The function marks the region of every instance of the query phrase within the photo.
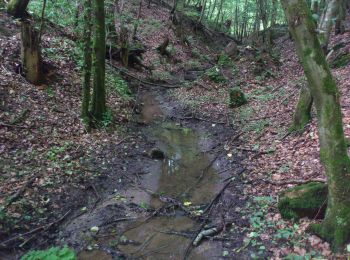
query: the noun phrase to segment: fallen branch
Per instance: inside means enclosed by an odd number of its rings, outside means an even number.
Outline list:
[[[138,77],[127,72],[123,68],[119,68],[119,67],[113,64],[110,64],[111,66],[120,72],[120,73],[132,78],[138,81],[144,85],[155,86],[164,88],[173,89],[182,87],[184,87],[180,84],[176,86],[172,85],[167,85],[154,83],[143,80]]]
[[[6,209],[9,206],[19,198],[25,191],[35,180],[39,176],[34,176],[25,183],[14,195],[9,198],[5,206]]]
[[[9,127],[15,128],[28,129],[29,127],[17,125],[9,124],[2,122],[0,122],[0,126]]]
[[[230,177],[230,179],[228,181],[216,195],[205,209],[203,210],[203,214],[205,214],[208,210],[212,209],[211,208],[217,200],[221,197],[223,193],[226,189],[232,182],[232,177]]]
[[[318,179],[300,180],[291,180],[279,181],[275,181],[264,179],[262,179],[260,180],[270,184],[279,186],[291,184],[307,184],[311,182],[315,182],[326,183],[328,182],[324,179]]]
[[[198,246],[201,241],[204,237],[209,236],[216,234],[222,230],[224,228],[222,227],[216,227],[212,228],[203,230],[197,235],[192,244],[194,247]]]

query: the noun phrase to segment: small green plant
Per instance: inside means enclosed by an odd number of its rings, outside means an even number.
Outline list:
[[[58,158],[60,154],[61,154],[66,151],[67,147],[68,149],[68,144],[66,144],[62,146],[55,146],[50,149],[47,153],[47,158],[51,161],[57,161]]]
[[[52,87],[53,86],[48,86],[46,90],[48,97],[50,97],[51,98],[55,96],[55,93]]]
[[[52,247],[46,250],[36,250],[28,252],[28,253],[21,257],[21,260],[76,260],[77,258],[75,252],[71,249],[65,246],[64,248]]]
[[[197,48],[193,48],[191,52],[191,56],[195,58],[200,58],[201,57],[201,53],[200,52]]]
[[[131,92],[126,81],[123,79],[122,79],[120,75],[112,71],[108,71],[106,74],[106,88],[111,90],[116,93],[124,100],[130,100],[131,98]]]
[[[176,48],[173,44],[169,44],[169,45],[166,49],[170,56],[172,56],[176,55],[177,51],[178,52]]]
[[[227,55],[223,53],[219,55],[218,64],[220,66],[230,67],[232,66],[233,68],[234,64],[231,58]]]
[[[220,70],[217,66],[214,66],[206,72],[207,77],[212,81],[216,83],[222,83],[226,82],[226,80],[222,74]]]
[[[107,109],[105,113],[103,115],[102,122],[102,126],[103,128],[107,128],[112,124],[113,120],[113,114],[111,110],[109,109]]]

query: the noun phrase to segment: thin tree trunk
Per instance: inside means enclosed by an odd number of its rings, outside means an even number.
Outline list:
[[[91,78],[92,58],[92,43],[91,39],[92,31],[92,0],[84,0],[84,25],[83,34],[84,54],[83,76],[84,74],[83,88],[82,113],[82,117],[86,125],[89,126],[90,122],[89,111],[91,86],[90,82]]]
[[[92,109],[91,113],[93,117],[93,119],[97,121],[97,123],[101,121],[106,110],[105,75],[105,56],[106,52],[105,33],[105,25],[104,4],[104,0],[94,0],[94,42],[93,46],[94,52],[93,71],[94,75],[93,88]]]
[[[341,111],[339,98],[340,94],[325,58],[325,56],[317,39],[315,24],[313,23],[310,11],[304,0],[281,0],[288,22],[290,30],[294,39],[298,55],[300,59],[308,81],[310,91],[313,97],[317,112],[321,160],[325,167],[328,183],[328,198],[326,214],[323,222],[312,226],[312,230],[317,234],[331,243],[334,250],[338,250],[342,246],[349,241],[350,235],[350,161],[347,152],[347,146],[344,136]]]
[[[132,39],[136,39],[137,30],[139,25],[141,14],[143,1],[141,0],[140,0],[138,12],[137,19],[134,25],[133,33],[132,38]]]
[[[343,34],[345,31],[346,10],[346,4],[345,0],[340,0],[339,6],[338,15],[335,26],[335,34]]]

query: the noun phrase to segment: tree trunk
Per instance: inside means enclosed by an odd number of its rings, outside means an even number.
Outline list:
[[[22,21],[21,26],[21,55],[22,65],[24,69],[25,77],[29,82],[33,84],[37,84],[40,82],[42,74],[41,67],[41,55],[39,43],[39,38],[38,33],[31,24],[27,21]]]
[[[22,17],[25,15],[26,9],[29,3],[29,0],[12,0],[8,3],[7,8],[7,12],[12,15],[18,18]]]
[[[135,21],[133,30],[132,39],[134,39],[135,41],[136,37],[136,36],[138,28],[140,21],[141,14],[143,2],[144,1],[140,0],[139,5],[138,13],[136,23]]]
[[[346,4],[345,0],[340,0],[339,6],[338,15],[335,25],[335,34],[343,34],[345,31],[346,10]]]
[[[90,82],[91,78],[92,58],[92,48],[91,50],[92,44],[91,38],[92,32],[92,20],[91,22],[92,16],[92,0],[85,0],[84,5],[84,25],[83,34],[84,54],[83,76],[84,74],[83,88],[82,113],[82,117],[86,125],[89,126],[90,122],[89,111],[91,86]]]
[[[333,22],[337,16],[340,4],[340,0],[328,0],[327,6],[326,7],[322,15],[318,28],[318,32],[319,36],[318,36],[321,46],[325,52],[327,50],[328,46],[329,39],[332,28]]]
[[[311,112],[313,100],[310,92],[308,88],[304,86],[302,86],[298,102],[293,119],[293,123],[292,130],[301,130],[310,122],[311,118]]]
[[[349,240],[350,236],[350,160],[347,153],[347,147],[343,132],[342,117],[340,105],[340,95],[316,35],[316,29],[309,9],[304,0],[281,0],[289,25],[290,30],[294,39],[298,55],[304,68],[305,74],[308,80],[310,91],[313,97],[317,112],[321,160],[324,165],[328,181],[328,187],[329,193],[326,214],[325,218],[322,224],[312,225],[312,230],[320,236],[330,242],[334,250],[338,250],[342,246]]]
[[[93,118],[97,123],[101,121],[106,110],[105,83],[105,55],[106,51],[105,34],[105,25],[104,4],[104,0],[94,0],[94,42],[93,47],[94,51],[93,72],[93,88],[92,109],[91,113]]]

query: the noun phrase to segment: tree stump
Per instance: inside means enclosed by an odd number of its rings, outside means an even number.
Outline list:
[[[24,69],[25,77],[29,82],[33,84],[37,84],[40,82],[42,74],[41,67],[41,55],[39,43],[39,38],[38,33],[30,23],[29,21],[22,21],[21,26],[21,57],[23,69]]]
[[[123,26],[122,26],[120,30],[120,42],[121,50],[120,55],[122,63],[124,67],[128,67],[129,63],[129,33],[127,28]]]

